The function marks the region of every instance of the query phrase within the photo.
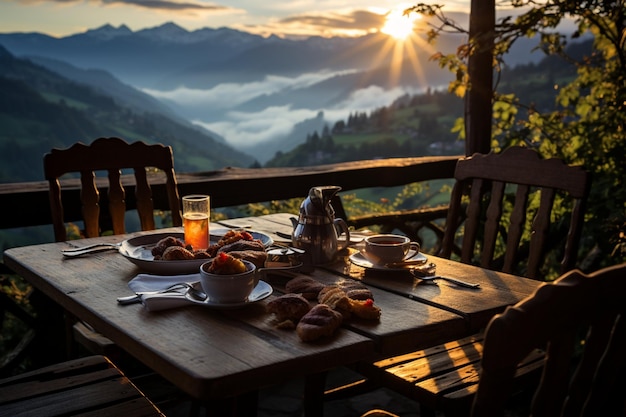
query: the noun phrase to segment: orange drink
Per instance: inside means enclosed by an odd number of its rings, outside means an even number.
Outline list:
[[[194,250],[201,249],[207,249],[209,245],[209,216],[201,213],[188,213],[183,215],[184,229],[184,239],[186,244],[190,244]]]
[[[191,195],[183,197],[183,211],[184,237],[185,243],[191,245],[194,250],[200,250],[207,249],[210,243],[209,234],[210,204],[210,200],[209,196],[203,195]]]

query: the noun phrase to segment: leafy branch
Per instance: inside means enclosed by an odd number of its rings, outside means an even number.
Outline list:
[[[587,231],[583,243],[587,253],[593,255],[588,264],[596,267],[625,260],[623,232],[626,215],[626,169],[623,159],[626,154],[626,13],[625,0],[560,0],[545,2],[529,0],[508,0],[498,4],[503,8],[510,9],[512,13],[496,21],[492,32],[483,34],[472,40],[467,30],[443,13],[443,6],[420,3],[405,10],[405,14],[418,13],[430,18],[427,37],[433,44],[442,33],[454,33],[466,35],[466,42],[458,46],[455,54],[436,54],[431,58],[456,75],[449,85],[449,90],[463,97],[471,86],[467,64],[469,56],[478,52],[486,39],[494,39],[492,67],[498,76],[493,89],[492,106],[493,111],[492,148],[496,149],[518,144],[535,147],[544,157],[558,157],[571,164],[580,164],[593,173],[593,183],[587,211],[590,220],[585,224]],[[542,51],[549,59],[558,59],[563,67],[571,66],[573,76],[568,79],[556,79],[550,87],[556,92],[553,107],[539,109],[532,103],[522,103],[517,94],[500,91],[500,74],[506,67],[506,55],[517,41],[523,37],[538,39],[534,51]],[[582,56],[574,56],[569,53],[570,42],[591,39],[592,48]]]

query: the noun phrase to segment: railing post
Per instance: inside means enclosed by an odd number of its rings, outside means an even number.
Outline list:
[[[495,14],[495,0],[472,0],[471,4],[469,34],[471,43],[477,43],[477,48],[470,56],[468,62],[468,71],[470,82],[470,86],[465,99],[465,122],[466,144],[466,155],[471,155],[476,152],[487,153],[491,150],[491,140],[493,81],[493,70],[492,66],[494,42]]]

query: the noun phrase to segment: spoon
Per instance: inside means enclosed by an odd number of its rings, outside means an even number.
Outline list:
[[[412,275],[417,278],[423,281],[430,282],[435,282],[435,280],[439,279],[447,281],[463,287],[476,289],[480,287],[480,284],[476,283],[470,283],[460,280],[453,278],[442,276],[437,275],[425,276],[414,273],[412,269],[411,271]]]

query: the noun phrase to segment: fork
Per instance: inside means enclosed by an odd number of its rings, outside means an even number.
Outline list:
[[[118,303],[124,305],[138,303],[142,301],[142,296],[147,295],[151,295],[164,294],[172,292],[176,292],[180,294],[177,290],[182,289],[188,289],[193,288],[191,284],[185,282],[181,282],[172,285],[164,289],[155,291],[151,291],[137,292],[136,294],[129,296],[118,297],[117,300]]]
[[[80,256],[85,254],[98,252],[108,250],[119,249],[122,243],[100,243],[77,248],[63,249],[61,251],[64,256],[71,257]]]

